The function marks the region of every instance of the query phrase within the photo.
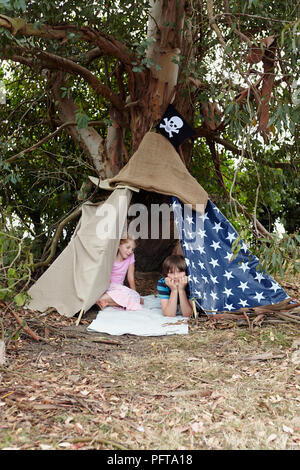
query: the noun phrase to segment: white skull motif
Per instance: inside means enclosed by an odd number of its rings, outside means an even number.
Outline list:
[[[177,116],[174,116],[169,119],[165,118],[164,119],[165,124],[160,124],[160,128],[163,128],[168,133],[170,138],[174,137],[172,133],[179,133],[179,129],[183,126],[183,122],[182,119]]]

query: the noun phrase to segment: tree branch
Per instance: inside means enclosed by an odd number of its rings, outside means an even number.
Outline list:
[[[39,262],[33,265],[34,270],[41,267],[49,265],[53,258],[55,254],[58,243],[62,232],[65,225],[79,216],[82,210],[82,206],[80,206],[75,209],[75,210],[59,223],[51,244],[49,254],[46,260]]]
[[[101,84],[96,76],[84,67],[68,59],[46,52],[38,50],[34,50],[35,57],[31,58],[26,55],[32,55],[33,51],[24,48],[16,47],[22,55],[15,55],[11,56],[7,53],[3,55],[3,58],[22,63],[29,66],[38,65],[46,69],[57,70],[81,76],[92,87],[95,92],[110,101],[118,110],[122,111],[124,107],[122,100],[109,88]],[[35,59],[35,58],[38,60],[38,64]]]
[[[201,137],[205,137],[206,139],[210,139],[221,145],[226,149],[239,156],[242,156],[247,159],[253,159],[246,150],[239,149],[236,145],[229,141],[220,137],[217,133],[206,128],[201,126],[195,129],[196,138]],[[268,165],[274,168],[286,168],[290,167],[294,168],[294,161],[292,162],[275,162],[271,165]],[[298,158],[296,161],[300,161]]]
[[[52,133],[47,136],[46,136],[38,142],[32,146],[22,151],[17,154],[12,156],[5,160],[5,163],[11,163],[13,162],[21,156],[34,150],[38,148],[46,142],[62,131],[65,127],[77,125],[77,123],[73,121],[69,121],[64,123],[57,129]],[[87,126],[97,126],[106,127],[107,125],[102,121],[89,121]]]
[[[219,183],[223,189],[227,200],[228,198],[229,200],[229,195],[226,186],[224,182],[223,175],[221,169],[221,167],[219,155],[216,149],[215,143],[214,139],[206,138],[207,143],[210,150],[216,173]]]
[[[223,47],[225,54],[227,54],[226,49],[227,44],[226,43],[216,22],[216,16],[214,16],[213,11],[213,0],[207,0],[207,11],[208,15],[209,23],[211,27],[215,32],[222,47]],[[248,85],[250,90],[253,92],[256,99],[259,104],[260,101],[260,96],[257,90],[254,85],[250,82],[248,78],[243,71],[240,66],[234,59],[231,55],[231,59],[234,63],[237,69],[241,75],[244,78]]]
[[[65,44],[66,41],[69,41],[68,35],[70,32],[78,34],[78,40],[91,43],[99,47],[104,54],[113,56],[117,58],[125,64],[132,66],[132,54],[128,52],[125,46],[110,35],[102,33],[88,26],[83,26],[80,28],[74,25],[56,25],[52,26],[46,25],[41,25],[38,29],[34,23],[26,23],[24,19],[20,18],[12,18],[4,15],[0,15],[0,27],[8,30],[15,36],[35,37],[60,41]]]
[[[248,220],[252,222],[254,226],[256,231],[265,237],[271,239],[269,240],[274,240],[274,236],[263,226],[261,222],[259,222],[255,215],[250,214],[247,210],[246,207],[239,203],[238,201],[234,200],[239,206],[241,209],[243,213],[247,218]]]
[[[232,21],[231,14],[229,7],[229,3],[228,0],[224,0],[226,14],[225,18],[228,24],[232,27],[233,23]],[[233,29],[233,30],[236,35],[240,37],[243,41],[247,43],[249,47],[252,47],[252,42],[246,35],[236,28]]]

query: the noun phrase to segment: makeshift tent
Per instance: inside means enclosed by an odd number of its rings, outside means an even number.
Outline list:
[[[200,214],[194,211],[187,212],[177,198],[172,198],[172,205],[175,216],[175,223],[181,232],[182,245],[188,268],[190,290],[198,306],[208,314],[235,311],[240,309],[283,302],[289,297],[284,290],[271,276],[259,269],[259,259],[252,254],[244,242],[240,240],[237,232],[220,210],[209,199],[204,214]],[[238,254],[233,254],[233,243]]]
[[[205,237],[201,232],[196,234],[195,247],[190,250],[186,246],[188,234],[186,225],[191,217],[201,217],[206,224],[206,209],[211,203],[206,192],[189,173],[173,145],[160,133],[148,132],[144,137],[138,149],[118,175],[107,182],[98,184],[113,192],[102,205],[86,202],[82,207],[82,217],[68,246],[29,290],[31,298],[29,309],[43,311],[52,306],[61,314],[70,317],[79,312],[86,312],[98,299],[108,287],[112,267],[122,232],[126,227],[126,218],[133,192],[141,190],[177,198],[177,200],[191,208],[193,215],[188,214],[183,223],[183,247],[189,270],[192,294],[197,300],[199,306],[213,310],[231,310],[229,286],[215,279],[211,260],[207,258],[206,263],[208,285],[214,288],[208,291],[202,276],[202,261],[194,258],[195,252],[204,254],[202,241]],[[253,286],[250,297],[247,288],[247,278],[251,270],[242,271],[238,265],[233,275],[244,287],[242,300],[246,300],[249,305],[264,305],[277,302],[289,296],[268,276],[269,284],[263,284],[269,295],[260,295],[259,289]],[[223,232],[217,230],[217,225],[210,230],[216,234],[216,248],[218,245],[218,237],[225,243]],[[213,299],[212,293],[221,300],[219,304],[205,302],[205,296]],[[238,309],[241,305],[236,301],[231,307]],[[255,277],[254,264],[250,274]],[[225,261],[220,258],[216,259],[219,264]],[[228,269],[223,267],[222,277]],[[231,245],[228,245],[228,252],[231,252]],[[102,236],[106,228],[106,236]],[[235,288],[239,292],[239,284]],[[223,216],[221,223],[225,221]],[[232,233],[227,231],[228,236]]]
[[[113,192],[105,202],[100,204],[84,203],[82,207],[82,216],[71,240],[66,248],[28,291],[31,298],[28,309],[42,311],[53,306],[61,314],[68,317],[73,317],[77,312],[87,311],[98,299],[108,287],[112,266],[115,258],[122,233],[125,227],[128,209],[133,192],[140,189],[168,196],[174,195],[184,202],[204,210],[208,197],[206,192],[189,173],[172,145],[160,134],[150,132],[145,135],[141,144],[138,149],[118,175],[107,182],[102,183],[92,178],[102,188]],[[103,222],[107,227],[107,233],[104,232]]]
[[[126,219],[128,207],[131,197],[132,191],[126,188],[118,188],[110,196],[105,203],[93,204],[89,202],[82,204],[82,215],[71,240],[66,248],[28,291],[31,298],[29,309],[44,311],[53,306],[63,316],[71,317],[79,311],[87,311],[107,288],[109,284],[109,279],[114,259],[116,255],[121,234],[116,233],[118,229],[122,232]],[[106,236],[97,236],[98,225],[105,217]],[[110,214],[113,219],[108,219]]]

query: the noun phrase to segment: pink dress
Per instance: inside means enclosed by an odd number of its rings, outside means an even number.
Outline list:
[[[134,253],[126,259],[120,262],[116,261],[114,262],[110,280],[110,284],[108,289],[106,292],[114,301],[116,303],[127,310],[138,310],[142,309],[142,305],[140,303],[140,295],[135,291],[123,285],[129,266],[135,262]]]

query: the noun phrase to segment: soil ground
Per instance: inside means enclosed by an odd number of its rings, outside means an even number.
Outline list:
[[[299,419],[300,389],[300,345],[299,324],[276,321],[263,323],[251,331],[247,324],[241,325],[227,322],[219,324],[200,318],[196,325],[190,325],[189,334],[160,337],[113,336],[87,332],[86,327],[97,316],[97,310],[91,309],[84,317],[79,326],[75,326],[76,318],[67,319],[54,312],[44,315],[19,309],[18,314],[34,332],[47,340],[35,341],[23,331],[7,347],[5,364],[0,368],[0,449],[41,450],[60,449],[163,450],[278,449],[291,450],[300,449],[300,423]],[[283,284],[290,296],[300,298],[299,280],[295,278]],[[148,280],[139,280],[137,288],[146,296],[155,291],[155,283]],[[17,328],[13,318],[6,314],[4,325],[7,334]]]

